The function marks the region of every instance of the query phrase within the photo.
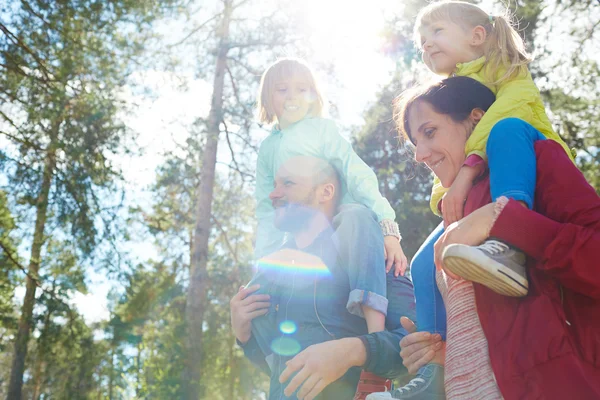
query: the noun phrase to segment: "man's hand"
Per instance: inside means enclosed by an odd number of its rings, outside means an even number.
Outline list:
[[[278,379],[281,383],[286,382],[293,374],[297,373],[287,386],[284,392],[286,396],[290,396],[296,389],[300,388],[297,394],[298,399],[312,400],[330,384],[343,376],[352,366],[362,366],[366,361],[366,350],[361,340],[357,338],[345,338],[316,344],[308,347],[286,363],[286,367]]]
[[[450,225],[435,243],[434,248],[434,258],[436,266],[439,270],[443,268],[442,258],[444,249],[451,244],[463,244],[471,246],[475,246],[480,244],[487,239],[490,230],[492,226],[492,222],[494,217],[494,203],[490,203],[476,210],[466,217]],[[453,274],[446,270],[446,273],[454,279],[460,279]]]
[[[416,332],[416,327],[412,321],[405,317],[401,317],[401,325],[410,333],[400,341],[401,350],[400,355],[403,360],[403,364],[411,374],[415,374],[419,368],[425,365],[433,360],[435,355],[436,351],[442,349],[443,343],[440,335],[427,332]]]
[[[240,287],[239,292],[230,300],[231,322],[233,331],[237,339],[244,345],[251,338],[251,321],[258,316],[264,315],[268,312],[269,302],[269,295],[264,294],[256,295],[251,294],[259,289],[260,285],[254,285],[247,288]]]
[[[473,180],[478,176],[479,169],[467,166],[460,167],[460,169],[455,179],[447,193],[444,196],[442,200],[442,213],[444,221],[444,225],[446,228],[451,224],[463,218],[465,201],[473,185]]]
[[[386,274],[391,269],[392,265],[395,265],[395,276],[401,275],[403,276],[406,270],[407,266],[407,258],[404,253],[402,249],[399,241],[397,237],[391,236],[384,236],[384,253],[386,260]]]

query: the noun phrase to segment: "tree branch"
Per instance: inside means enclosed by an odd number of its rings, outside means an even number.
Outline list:
[[[226,245],[232,256],[237,265],[241,265],[238,258],[236,250],[235,252],[222,225],[219,221],[214,215],[215,214],[211,214],[211,218],[220,232],[221,232],[221,236],[224,240]]]

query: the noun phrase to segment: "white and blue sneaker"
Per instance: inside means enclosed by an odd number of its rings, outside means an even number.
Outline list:
[[[417,375],[405,386],[395,389],[390,392],[385,392],[373,393],[367,396],[366,400],[380,400],[399,399],[422,400],[442,400],[446,399],[444,385],[444,367],[438,364],[431,363],[419,369]]]
[[[526,257],[523,252],[503,242],[491,239],[478,246],[471,246],[460,244],[451,244],[445,248],[442,257],[445,268],[463,279],[481,284],[502,295],[514,297],[521,297],[528,294],[528,281],[525,267]]]

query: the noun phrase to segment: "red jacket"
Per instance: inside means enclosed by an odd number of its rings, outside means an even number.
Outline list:
[[[521,249],[530,256],[528,264],[529,294],[522,299],[502,296],[481,285],[474,284],[479,318],[488,342],[491,362],[499,388],[506,399],[600,399],[600,198],[558,144],[551,140],[536,142],[537,164],[537,183],[535,195],[535,211],[528,210],[513,200],[507,204],[489,235]],[[466,214],[490,202],[489,179],[485,178],[474,186],[465,205]]]

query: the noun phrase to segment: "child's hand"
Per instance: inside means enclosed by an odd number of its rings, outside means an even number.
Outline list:
[[[392,265],[395,265],[395,276],[401,275],[403,276],[406,270],[407,266],[407,259],[402,249],[399,241],[397,237],[393,236],[384,236],[384,254],[386,261],[386,273],[390,271]]]
[[[473,177],[469,167],[462,167],[456,177],[449,190],[444,196],[442,200],[442,214],[444,221],[444,227],[446,228],[451,224],[463,218],[464,206],[467,196],[473,185]]]

